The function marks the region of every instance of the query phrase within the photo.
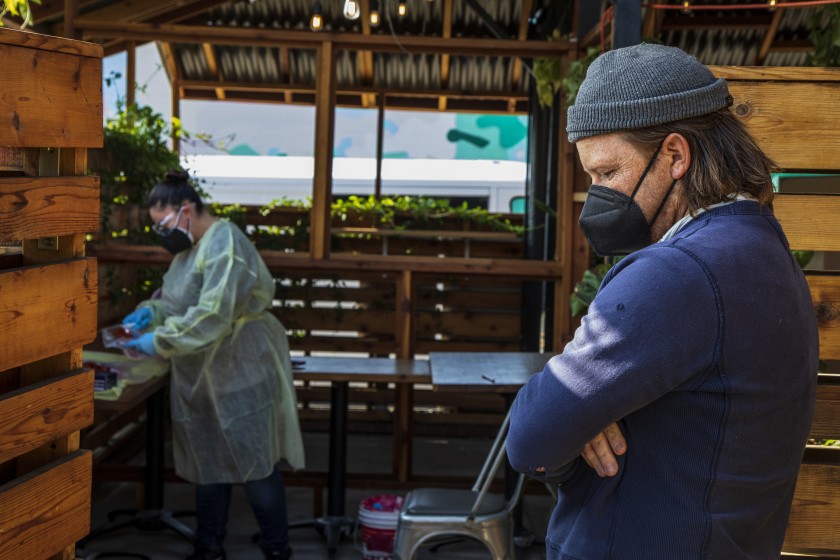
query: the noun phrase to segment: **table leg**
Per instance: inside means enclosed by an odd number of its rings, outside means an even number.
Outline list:
[[[355,524],[354,520],[345,516],[346,484],[347,429],[348,403],[348,382],[333,381],[331,387],[331,401],[329,443],[327,516],[308,521],[297,522],[289,524],[289,529],[308,527],[322,528],[327,541],[328,555],[330,559],[335,558],[341,536],[350,534]]]
[[[412,426],[413,398],[413,385],[406,383],[397,383],[395,391],[396,396],[393,435],[393,469],[396,480],[400,482],[407,482],[411,477],[413,433]]]
[[[348,389],[348,382],[332,382],[331,389],[331,406],[329,439],[330,443],[329,455],[328,492],[328,499],[327,512],[329,516],[343,516],[345,509],[346,481],[347,429]]]
[[[147,413],[146,440],[146,448],[145,453],[146,465],[144,469],[144,509],[149,510],[159,510],[163,508],[164,485],[164,448],[165,428],[164,424],[166,399],[162,389],[150,396],[146,404]]]
[[[164,495],[164,447],[166,402],[165,391],[161,389],[152,394],[146,401],[146,448],[145,453],[143,510],[118,510],[110,512],[108,516],[111,523],[92,532],[78,543],[82,550],[86,544],[95,538],[129,526],[133,526],[145,531],[173,530],[191,543],[195,542],[194,532],[175,517],[181,515],[191,515],[193,512],[171,512],[163,509]],[[96,558],[117,557],[123,553],[97,553]],[[136,558],[149,558],[143,554],[129,553],[128,556]],[[119,517],[128,515],[129,519],[119,522],[113,522]]]

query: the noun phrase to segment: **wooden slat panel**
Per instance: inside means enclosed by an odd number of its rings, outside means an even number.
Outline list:
[[[58,438],[79,430],[91,424],[93,420],[93,371],[86,370],[42,382],[4,395],[0,402],[0,463],[19,456]]]
[[[773,206],[774,214],[781,224],[784,230],[792,249],[819,251],[840,251],[840,196],[824,195],[805,195],[779,194],[774,197]]]
[[[817,397],[813,421],[811,427],[811,437],[818,439],[840,439],[840,385],[832,385],[820,384],[817,388]]]
[[[71,546],[89,532],[92,455],[89,451],[78,451],[14,481],[0,487],[0,558],[12,560],[34,560],[46,558]]]
[[[386,333],[393,334],[394,328],[394,311],[378,311],[367,309],[356,310],[352,309],[339,310],[335,309],[275,308],[274,313],[287,329],[328,330],[357,331],[367,333]]]
[[[836,110],[840,96],[840,83],[754,82],[729,82],[729,88],[734,98],[733,111],[745,124],[763,149],[778,165],[787,170],[840,170],[840,113]],[[792,142],[790,138],[800,138],[801,141]]]
[[[96,336],[97,272],[95,259],[80,259],[44,266],[31,266],[0,273],[0,371],[8,369],[80,347],[93,341]]]
[[[99,230],[99,177],[71,177],[37,178],[21,177],[0,179],[0,241],[6,241],[39,238],[43,237],[95,232]]]
[[[415,316],[417,337],[427,336],[438,333],[457,339],[480,339],[485,337],[496,339],[518,340],[521,333],[520,316],[517,310],[517,314],[465,313],[434,313],[418,312]]]
[[[819,353],[821,359],[826,360],[840,359],[840,275],[822,275],[808,274],[807,278],[818,322],[820,338],[819,342],[820,346]]]
[[[26,69],[26,71],[4,72],[0,81],[0,122],[7,123],[0,127],[0,145],[19,147],[100,147],[103,141],[101,63],[100,59],[0,44],[0,57],[4,68]]]
[[[804,463],[801,467],[794,497],[790,520],[784,546],[784,551],[815,551],[840,550],[840,475],[840,465],[810,464]]]

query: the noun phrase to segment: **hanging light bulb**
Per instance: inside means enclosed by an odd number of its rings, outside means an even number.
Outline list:
[[[379,27],[381,20],[381,16],[379,10],[379,4],[378,0],[371,0],[371,9],[369,15],[369,22],[371,27]]]
[[[310,25],[311,30],[317,32],[323,30],[323,21],[322,10],[321,6],[320,1],[316,0],[313,5],[311,14]]]
[[[359,2],[358,0],[345,0],[343,11],[343,16],[349,20],[355,20],[359,18],[361,12]]]
[[[407,13],[407,3],[403,0],[401,0],[398,4],[398,10],[397,8],[398,16],[401,18],[405,17]]]

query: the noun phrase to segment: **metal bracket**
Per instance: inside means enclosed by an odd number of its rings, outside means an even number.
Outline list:
[[[50,237],[42,238],[38,239],[37,246],[39,250],[59,251],[59,239],[56,235],[56,237]]]

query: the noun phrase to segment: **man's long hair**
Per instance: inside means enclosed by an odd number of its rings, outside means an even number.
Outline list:
[[[623,138],[650,156],[668,134],[679,133],[687,140],[692,157],[689,169],[680,180],[682,195],[690,213],[694,215],[698,209],[734,198],[739,193],[749,194],[763,205],[771,207],[774,194],[770,173],[777,169],[776,165],[758,146],[742,122],[727,108],[709,114],[637,130],[622,132]]]

